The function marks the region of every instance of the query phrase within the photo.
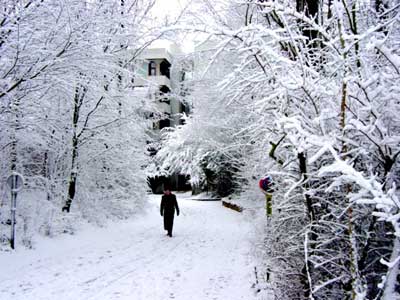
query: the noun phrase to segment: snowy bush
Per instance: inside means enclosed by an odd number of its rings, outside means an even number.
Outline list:
[[[196,177],[201,169],[201,159],[206,155],[217,156],[221,153],[234,163],[230,169],[240,184],[245,200],[248,186],[268,174],[273,176],[277,188],[273,195],[273,214],[266,224],[262,239],[265,256],[265,269],[272,273],[270,284],[277,299],[397,299],[399,295],[398,276],[399,272],[398,233],[400,156],[399,99],[400,74],[399,31],[399,7],[396,1],[376,1],[375,5],[364,1],[255,1],[218,2],[218,11],[207,0],[200,6],[201,14],[208,16],[207,21],[174,27],[201,33],[211,42],[209,50],[213,53],[205,58],[209,73],[220,68],[227,72],[222,76],[214,77],[216,83],[204,88],[194,88],[193,114],[184,126],[171,133],[161,152],[166,168],[177,168]]]
[[[32,236],[38,231],[46,235],[53,235],[62,232],[74,233],[75,225],[82,218],[92,222],[102,223],[108,218],[125,218],[142,209],[145,203],[146,179],[143,169],[147,162],[146,146],[148,123],[145,113],[152,109],[143,98],[134,93],[133,81],[137,71],[136,61],[139,54],[154,38],[154,30],[149,27],[147,12],[154,3],[142,1],[41,1],[10,1],[1,2],[0,65],[1,78],[0,87],[0,177],[3,183],[12,170],[22,173],[26,179],[25,192],[35,204],[22,203],[17,212],[18,225],[24,233],[24,243],[29,246]],[[9,213],[9,206],[5,205],[0,208],[2,223]],[[10,192],[1,184],[1,194]],[[1,224],[2,230],[8,230],[7,225]]]

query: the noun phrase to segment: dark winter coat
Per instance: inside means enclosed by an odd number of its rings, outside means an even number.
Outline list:
[[[163,195],[162,198],[160,208],[160,212],[161,216],[164,216],[164,229],[168,231],[169,234],[173,233],[172,232],[175,209],[179,217],[179,209],[175,194],[170,194],[168,195]]]

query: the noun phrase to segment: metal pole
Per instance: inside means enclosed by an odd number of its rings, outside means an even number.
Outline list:
[[[14,176],[12,180],[11,193],[11,235],[10,244],[12,249],[15,249],[15,231],[16,233],[15,226],[15,220],[16,206],[17,192],[16,192],[18,176]]]
[[[266,214],[269,218],[272,214],[272,194],[268,193],[265,194],[266,204]]]
[[[13,249],[15,249],[14,243],[15,237],[15,222],[16,204],[16,199],[17,193],[12,191],[11,194],[11,237],[10,242],[12,250]]]

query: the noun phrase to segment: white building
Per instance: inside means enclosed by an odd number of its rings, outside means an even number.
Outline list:
[[[151,91],[148,97],[152,100],[156,102],[157,106],[161,112],[165,113],[168,117],[154,126],[155,131],[167,127],[173,127],[179,124],[179,117],[182,112],[186,112],[187,109],[182,102],[178,100],[177,94],[180,91],[176,91],[179,86],[181,80],[182,72],[178,71],[176,74],[171,74],[171,67],[176,60],[180,53],[175,48],[173,52],[168,47],[161,48],[149,48],[140,55],[141,63],[139,74],[135,79],[134,84],[135,88],[144,87],[152,87]]]
[[[187,113],[188,109],[179,99],[182,95],[179,88],[185,72],[176,68],[171,72],[173,65],[178,59],[180,53],[177,47],[159,47],[157,48],[148,48],[141,54],[140,59],[139,75],[134,79],[134,87],[137,89],[146,89],[149,101],[154,101],[157,106],[158,110],[164,114],[164,118],[158,121],[153,124],[153,131],[155,139],[159,138],[160,130],[166,127],[176,127],[180,122],[180,117],[183,112]],[[163,183],[167,182],[172,185],[173,189],[179,190],[187,188],[186,178],[178,175],[174,175],[169,178],[153,178],[149,179],[152,190],[157,193],[162,192],[162,187]]]

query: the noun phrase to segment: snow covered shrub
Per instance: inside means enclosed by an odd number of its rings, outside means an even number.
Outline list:
[[[272,271],[270,284],[278,299],[398,299],[399,248],[398,244],[400,128],[399,111],[400,62],[399,47],[399,7],[396,1],[376,1],[376,5],[363,1],[254,1],[238,3],[218,3],[222,15],[207,3],[201,8],[214,21],[192,26],[192,30],[208,33],[215,54],[207,62],[216,69],[220,66],[228,72],[211,85],[218,94],[210,101],[205,97],[194,104],[193,115],[185,125],[174,134],[184,151],[173,153],[174,159],[166,156],[166,168],[184,156],[186,170],[198,170],[202,155],[210,153],[222,153],[233,159],[238,171],[235,176],[249,183],[268,174],[273,175],[278,187],[273,197],[273,213],[265,228],[265,252],[266,268]],[[226,58],[231,58],[228,70],[223,63]],[[195,131],[195,139],[188,134]],[[189,160],[187,154],[198,159]],[[243,185],[243,196],[247,188]]]
[[[59,232],[74,232],[75,224],[83,217],[99,223],[102,218],[123,218],[142,208],[145,202],[143,195],[146,184],[143,169],[147,159],[145,143],[146,139],[147,121],[143,118],[150,107],[143,98],[133,93],[133,80],[136,74],[136,60],[139,54],[153,37],[153,31],[144,25],[147,21],[147,11],[154,3],[142,1],[86,1],[70,0],[61,2],[45,1],[9,1],[1,2],[2,14],[0,52],[0,69],[2,80],[0,86],[0,174],[3,182],[12,170],[18,170],[26,179],[25,193],[30,194],[29,199],[36,198],[32,209],[21,209],[19,227],[25,222],[25,238],[27,244],[36,230],[50,236]],[[7,208],[1,207],[1,218],[8,214]],[[74,217],[63,216],[73,211]],[[6,190],[2,184],[1,193]]]

